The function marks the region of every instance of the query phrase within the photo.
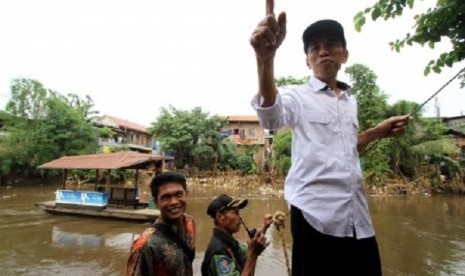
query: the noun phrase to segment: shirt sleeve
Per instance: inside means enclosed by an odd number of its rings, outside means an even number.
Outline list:
[[[262,97],[257,95],[252,99],[251,104],[254,109],[259,117],[260,123],[265,129],[273,130],[277,130],[295,124],[295,114],[298,113],[299,108],[295,100],[291,95],[291,93],[285,93],[288,91],[285,91],[281,94],[277,94],[275,103],[271,106],[267,107],[261,107]]]
[[[132,252],[131,253],[129,257],[127,265],[126,276],[136,276],[149,275],[153,273],[153,269],[152,265],[151,258],[143,248],[140,249]]]
[[[149,275],[153,273],[152,260],[151,254],[147,250],[146,245],[149,238],[153,234],[154,230],[153,227],[145,230],[143,234],[134,241],[131,247],[126,269],[126,276],[132,276]]]
[[[211,258],[209,270],[209,275],[212,276],[240,276],[240,272],[236,266],[235,262],[228,256],[224,255],[215,255]]]

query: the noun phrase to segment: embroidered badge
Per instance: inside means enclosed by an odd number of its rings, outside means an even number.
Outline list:
[[[230,272],[231,270],[231,268],[227,258],[225,257],[220,257],[216,262],[217,267],[219,272],[222,274],[226,274]]]

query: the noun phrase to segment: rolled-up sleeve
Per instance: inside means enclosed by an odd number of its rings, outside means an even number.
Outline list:
[[[260,107],[263,99],[260,95],[255,95],[251,102],[252,107],[256,112],[260,120],[260,124],[266,129],[273,130],[277,130],[282,128],[290,124],[292,120],[291,116],[293,112],[286,112],[283,103],[283,98],[279,93],[273,106],[265,107]],[[291,101],[287,102],[292,106]],[[291,98],[288,99],[291,100]]]
[[[273,106],[265,107],[261,107],[261,103],[263,102],[263,98],[259,95],[254,96],[251,102],[252,108],[256,111],[262,127],[266,129],[273,130],[277,130],[288,126],[293,124],[295,119],[296,119],[295,115],[298,114],[299,106],[295,104],[295,100],[290,93],[283,92],[285,93],[276,95],[276,100]]]

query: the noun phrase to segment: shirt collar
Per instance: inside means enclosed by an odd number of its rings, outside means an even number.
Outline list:
[[[310,82],[309,82],[314,91],[325,91],[329,86],[324,82],[314,77],[311,77]],[[347,84],[343,82],[339,81],[337,81],[337,87],[339,88],[350,96],[352,92],[351,87]]]

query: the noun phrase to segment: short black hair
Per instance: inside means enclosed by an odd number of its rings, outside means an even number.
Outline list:
[[[335,20],[329,19],[323,19],[325,20],[320,20],[313,23],[306,28],[302,36],[304,47],[304,51],[306,55],[308,53],[308,49],[314,40],[319,38],[324,35],[334,35],[346,50],[346,40],[344,34],[344,30],[341,24]]]
[[[170,183],[178,183],[182,186],[185,191],[187,191],[187,189],[186,178],[181,173],[175,172],[164,172],[159,174],[153,178],[150,185],[152,196],[155,202],[156,201],[157,201],[159,187],[165,184]]]

